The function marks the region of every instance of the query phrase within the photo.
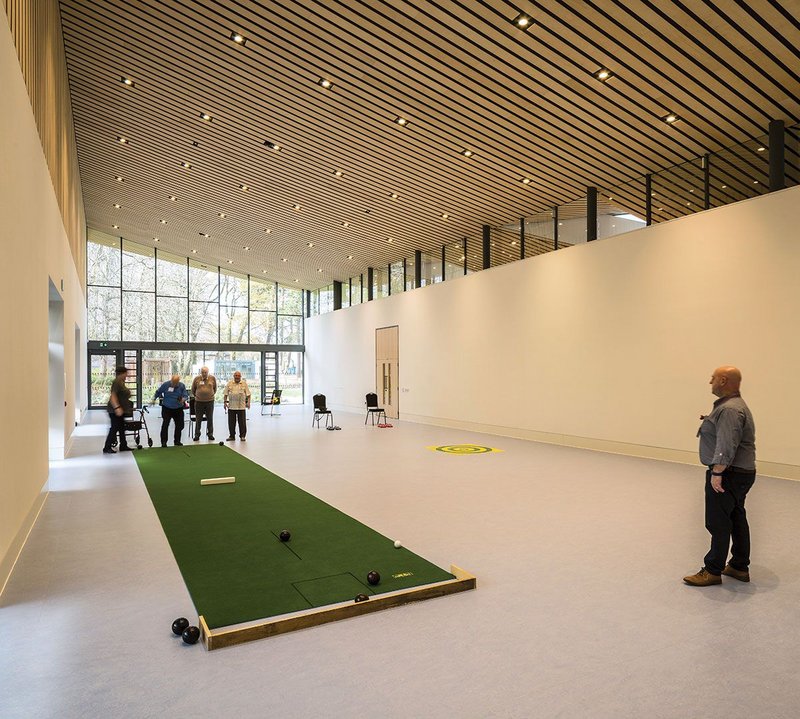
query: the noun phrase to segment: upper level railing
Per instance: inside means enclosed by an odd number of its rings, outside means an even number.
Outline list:
[[[348,279],[308,293],[310,315],[319,314],[459,277],[475,272],[596,239],[609,237],[800,184],[800,124],[785,128],[782,122],[772,122],[768,134],[716,152],[706,154],[679,165],[620,184],[588,188],[585,196],[499,226],[483,226],[481,234],[450,243],[433,252],[417,251],[413,257],[404,258],[380,268],[371,268]]]

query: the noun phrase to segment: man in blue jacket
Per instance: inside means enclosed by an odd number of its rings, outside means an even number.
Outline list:
[[[174,446],[182,446],[181,437],[184,426],[184,406],[190,396],[179,375],[174,374],[169,381],[163,383],[154,394],[153,402],[160,398],[162,399],[162,423],[160,436],[162,448],[167,446],[169,425],[171,420],[175,421],[174,436]]]

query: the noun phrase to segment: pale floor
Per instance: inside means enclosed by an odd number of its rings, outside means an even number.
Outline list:
[[[800,556],[797,550],[800,483],[760,477],[748,499],[753,535],[753,581],[701,589],[684,586],[680,577],[698,569],[706,549],[700,468],[397,422],[392,430],[364,427],[361,415],[337,414],[343,432],[311,430],[309,409],[285,407],[279,419],[251,414],[248,442],[235,444],[238,451],[439,565],[457,564],[477,575],[479,589],[215,652],[183,645],[169,630],[175,616],[197,617],[131,455],[100,455],[106,417],[101,412],[79,428],[71,458],[52,467],[50,495],[0,602],[0,715],[3,719],[51,717],[281,717],[564,717],[798,717],[800,708],[797,674],[800,663]],[[467,442],[502,448],[502,453],[460,457],[429,451],[428,446]],[[219,411],[217,439],[226,436]]]

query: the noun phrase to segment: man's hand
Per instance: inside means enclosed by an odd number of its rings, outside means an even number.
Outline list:
[[[711,475],[711,485],[713,490],[718,493],[724,493],[724,489],[722,487],[722,476],[715,476]]]

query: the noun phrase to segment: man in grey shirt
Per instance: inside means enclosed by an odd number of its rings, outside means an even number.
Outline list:
[[[704,559],[704,565],[697,574],[684,577],[684,582],[693,586],[708,586],[722,583],[721,574],[749,583],[750,536],[745,507],[745,497],[755,481],[755,429],[752,415],[740,394],[741,372],[731,365],[715,369],[710,381],[712,393],[718,397],[710,414],[702,417],[702,424],[698,431],[700,460],[706,466],[705,503],[705,524],[711,536],[711,547]],[[731,562],[726,564],[729,548],[731,552]]]

